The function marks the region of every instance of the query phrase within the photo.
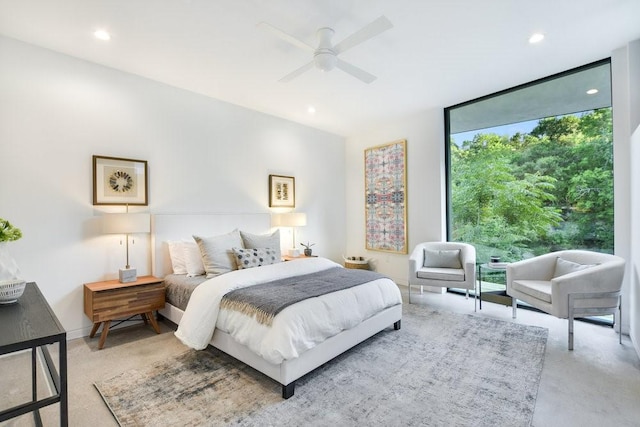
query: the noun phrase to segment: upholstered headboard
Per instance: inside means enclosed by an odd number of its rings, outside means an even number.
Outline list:
[[[162,214],[152,215],[152,232],[151,236],[152,256],[152,275],[162,278],[172,271],[167,242],[173,240],[184,240],[191,239],[194,234],[207,237],[228,233],[236,228],[240,230],[258,234],[263,234],[270,231],[270,213],[249,213],[237,214],[213,213],[211,214]]]

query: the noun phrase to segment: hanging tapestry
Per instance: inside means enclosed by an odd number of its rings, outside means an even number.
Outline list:
[[[370,148],[365,150],[365,192],[366,200],[365,204],[366,224],[366,249],[407,254],[407,242],[406,179],[406,139],[388,144]]]

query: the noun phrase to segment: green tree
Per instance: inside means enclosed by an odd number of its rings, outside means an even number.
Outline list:
[[[614,231],[612,226],[614,221],[613,198],[613,175],[611,170],[604,170],[600,168],[586,170],[572,178],[568,196],[573,200],[573,211],[568,220],[574,222],[577,226],[578,241],[575,243],[602,249],[612,249],[614,242]]]
[[[552,193],[554,179],[540,174],[525,174],[522,179],[515,175],[512,160],[514,153],[508,138],[491,135],[478,135],[461,149],[452,147],[452,192],[452,197],[454,240],[471,242],[500,250],[515,256],[518,248],[531,239],[544,235],[560,222],[561,218],[556,209],[549,203],[555,199]]]
[[[460,241],[467,241],[475,244],[481,260],[497,252],[517,259],[525,252],[541,253],[569,247],[613,251],[613,161],[611,108],[606,108],[582,114],[541,119],[530,134],[517,133],[511,137],[480,133],[460,146],[451,143],[451,172],[452,239]]]

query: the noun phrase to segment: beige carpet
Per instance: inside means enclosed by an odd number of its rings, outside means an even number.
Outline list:
[[[504,322],[497,320],[437,311],[414,305],[405,305],[402,328],[399,332],[389,328],[298,381],[294,398],[281,400],[279,384],[216,350],[199,352],[188,351],[145,368],[130,370],[95,384],[121,426],[220,425],[448,425],[525,426],[531,423],[543,361],[547,335],[546,329]]]

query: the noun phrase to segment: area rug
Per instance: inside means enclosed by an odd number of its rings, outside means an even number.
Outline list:
[[[94,384],[121,426],[193,426],[226,425],[257,426],[277,425],[290,426],[365,426],[369,425],[400,426],[528,426],[532,420],[548,334],[546,329],[475,316],[434,310],[419,306],[404,304],[401,331],[388,328],[297,381],[294,396],[286,401],[281,398],[281,386],[269,378],[217,350],[189,351],[155,365],[123,373]]]

